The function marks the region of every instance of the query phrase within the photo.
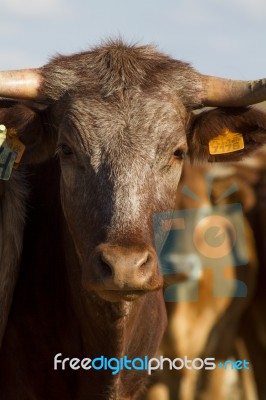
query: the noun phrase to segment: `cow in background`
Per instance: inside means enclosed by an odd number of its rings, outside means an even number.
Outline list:
[[[242,163],[238,167],[241,172],[243,178],[251,184],[255,193],[256,205],[249,217],[254,233],[259,265],[258,277],[257,281],[256,290],[251,302],[242,317],[240,333],[242,339],[245,343],[253,366],[259,400],[266,400],[265,362],[266,358],[266,290],[265,292],[266,284],[266,148],[264,148],[255,154],[257,155],[252,157],[248,163]]]
[[[213,223],[215,224],[215,210],[217,206],[241,203],[243,207],[245,237],[238,238],[238,251],[242,251],[247,242],[247,264],[237,266],[234,257],[240,256],[232,252],[225,268],[217,272],[217,260],[203,257],[199,250],[195,249],[192,235],[188,234],[184,235],[185,239],[180,241],[179,235],[173,234],[172,242],[167,248],[168,255],[177,264],[176,268],[183,273],[187,270],[188,278],[187,282],[173,286],[170,293],[168,288],[165,292],[165,296],[168,315],[168,325],[161,346],[161,351],[164,356],[171,359],[188,357],[188,359],[215,357],[216,363],[230,359],[244,359],[249,357],[244,341],[240,340],[239,331],[241,317],[250,303],[253,296],[256,283],[258,266],[253,232],[247,217],[253,210],[256,200],[252,186],[238,175],[239,170],[232,166],[219,166],[215,168],[208,167],[192,166],[186,163],[181,179],[181,183],[177,198],[177,210],[196,210],[202,220],[208,215],[214,216]],[[252,400],[256,399],[256,389],[254,385],[252,366],[250,371],[238,371],[229,369],[201,370],[189,370],[184,368],[180,371],[175,370],[169,371],[166,363],[165,370],[155,375],[156,384],[149,389],[146,400],[213,400],[245,399]],[[231,239],[230,224],[221,225],[221,221],[217,220],[217,224]],[[205,226],[203,222],[198,233],[200,241],[204,241]],[[242,286],[243,292],[237,294],[237,283],[240,288],[243,282],[247,289],[247,294]],[[234,223],[234,219],[228,206],[226,218]],[[234,191],[229,192],[231,187],[235,187]],[[187,221],[196,225],[196,221]],[[247,327],[242,326],[242,331]],[[228,192],[228,196],[222,197]],[[202,246],[198,241],[198,247]],[[214,248],[216,252],[220,249]]]

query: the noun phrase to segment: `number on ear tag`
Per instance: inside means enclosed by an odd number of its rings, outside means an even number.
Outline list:
[[[219,135],[213,139],[212,138],[209,142],[209,152],[211,155],[215,155],[231,153],[237,151],[244,149],[244,144],[243,135],[239,133],[233,132],[226,130],[223,134]]]

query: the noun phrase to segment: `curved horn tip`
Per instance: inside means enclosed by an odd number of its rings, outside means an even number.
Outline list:
[[[236,107],[247,106],[253,104],[259,103],[266,100],[266,78],[252,81],[235,80],[227,79],[204,75],[202,75],[203,89],[202,103],[207,106]]]

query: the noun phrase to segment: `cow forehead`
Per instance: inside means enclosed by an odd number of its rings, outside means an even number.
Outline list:
[[[158,93],[148,94],[136,91],[132,92],[115,96],[110,98],[104,99],[94,93],[90,93],[86,96],[72,98],[68,106],[61,126],[60,133],[61,138],[67,135],[70,140],[72,136],[79,142],[85,151],[90,151],[93,147],[114,147],[118,145],[127,147],[139,149],[139,147],[150,148],[154,145],[163,148],[165,144],[172,146],[178,145],[179,141],[184,142],[187,113],[185,107],[179,99],[173,98],[167,94]]]

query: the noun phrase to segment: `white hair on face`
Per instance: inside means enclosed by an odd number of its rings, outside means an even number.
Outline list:
[[[23,233],[25,222],[25,209],[27,194],[28,193],[26,185],[22,178],[22,174],[18,171],[14,171],[9,181],[0,183],[3,185],[3,196],[0,195],[0,347],[1,345],[5,330],[10,308],[12,302],[13,294],[18,275],[19,261],[22,249]]]

